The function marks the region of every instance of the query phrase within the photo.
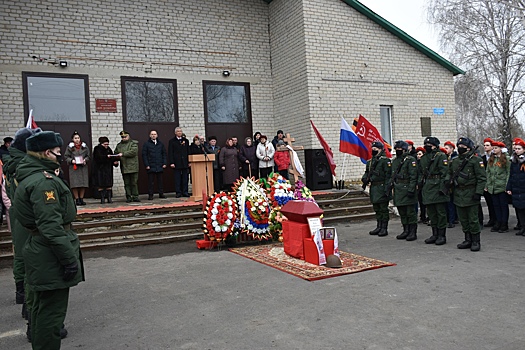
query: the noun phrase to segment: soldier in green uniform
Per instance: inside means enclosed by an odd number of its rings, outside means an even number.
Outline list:
[[[447,157],[439,148],[440,141],[435,137],[427,137],[424,141],[425,154],[420,160],[420,171],[418,185],[422,192],[423,204],[426,206],[432,229],[432,236],[426,239],[424,243],[431,244],[442,245],[446,243],[446,232],[447,224],[446,205],[449,200],[446,185],[448,178],[448,162]]]
[[[26,282],[33,295],[33,301],[31,313],[31,335],[33,349],[59,349],[61,341],[60,331],[66,315],[69,295],[69,288],[76,285],[84,279],[78,237],[71,227],[71,222],[76,218],[76,207],[69,188],[55,173],[59,168],[60,151],[63,141],[59,134],[49,131],[35,134],[26,140],[27,154],[18,164],[16,178],[18,186],[15,192],[13,211],[16,218],[30,235],[23,249],[26,272]]]
[[[139,142],[131,139],[129,133],[125,131],[120,131],[121,141],[116,146],[114,150],[114,154],[119,156],[121,172],[122,174],[125,187],[126,202],[140,202],[139,196],[138,185],[139,164],[138,157]]]
[[[417,239],[417,215],[415,209],[415,205],[417,202],[416,190],[418,175],[418,167],[416,159],[409,154],[408,147],[408,143],[401,140],[395,141],[394,148],[396,153],[396,157],[392,162],[392,174],[389,187],[393,189],[393,198],[394,204],[398,209],[403,227],[403,232],[399,235],[395,237],[398,239],[405,239],[408,241],[413,241]]]
[[[14,140],[9,148],[9,155],[5,157],[3,170],[6,181],[6,193],[14,206],[14,194],[17,186],[16,177],[16,168],[21,160],[26,156],[26,149],[25,142],[27,138],[42,130],[40,128],[34,129],[22,128],[16,132]],[[25,304],[25,290],[24,286],[25,268],[22,250],[28,236],[27,232],[19,224],[13,214],[9,215],[14,254],[13,265],[13,271],[16,288],[16,304]],[[25,314],[24,310],[22,313]]]
[[[461,137],[457,143],[457,148],[459,156],[452,160],[449,169],[449,184],[454,194],[454,203],[457,209],[459,219],[466,239],[461,243],[456,246],[460,249],[465,249],[470,248],[471,251],[480,251],[480,231],[481,229],[478,214],[478,208],[486,183],[486,175],[483,160],[475,154],[474,143],[469,138]]]
[[[371,146],[372,152],[372,158],[367,161],[365,173],[362,178],[363,185],[363,189],[365,189],[367,185],[370,185],[370,199],[373,205],[373,208],[376,214],[377,226],[375,229],[369,232],[370,235],[377,235],[381,237],[388,235],[388,225],[389,217],[388,204],[391,198],[390,193],[387,193],[387,186],[391,176],[391,161],[385,154],[383,142],[378,141],[374,141]]]

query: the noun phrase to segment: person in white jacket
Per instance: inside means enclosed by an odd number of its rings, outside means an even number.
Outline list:
[[[274,163],[274,159],[275,150],[271,142],[267,142],[267,135],[261,135],[259,140],[259,144],[257,146],[256,155],[259,160],[259,164],[260,178],[262,179],[267,177],[273,171]]]

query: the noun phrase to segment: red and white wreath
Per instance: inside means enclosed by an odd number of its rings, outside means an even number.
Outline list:
[[[221,241],[232,233],[233,226],[237,216],[237,205],[234,199],[227,192],[221,192],[215,194],[208,202],[206,210],[206,216],[204,226],[204,231],[212,241],[213,240]]]

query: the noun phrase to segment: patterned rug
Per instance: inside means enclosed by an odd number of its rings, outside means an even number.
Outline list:
[[[234,248],[228,249],[232,252],[301,278],[311,281],[327,278],[390,266],[395,266],[396,264],[341,251],[340,256],[343,266],[342,268],[329,268],[308,263],[306,261],[294,258],[285,254],[281,243]]]

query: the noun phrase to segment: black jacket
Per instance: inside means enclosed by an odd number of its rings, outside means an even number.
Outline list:
[[[157,139],[156,145],[151,139],[147,139],[149,140],[143,145],[142,152],[142,159],[145,167],[150,167],[150,169],[146,171],[149,173],[158,173],[163,172],[163,165],[167,165],[167,160],[165,147],[161,141]]]
[[[169,141],[168,152],[169,165],[174,164],[176,169],[181,169],[188,168],[189,142],[186,138],[182,137],[180,140],[175,137]]]

